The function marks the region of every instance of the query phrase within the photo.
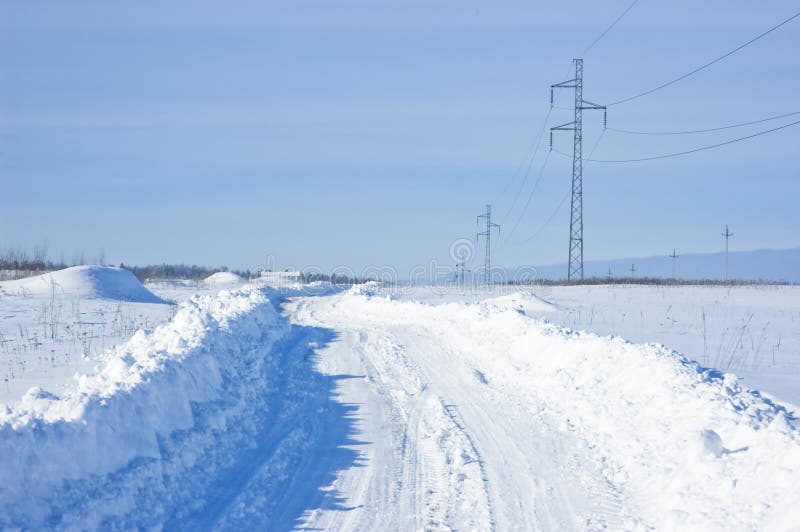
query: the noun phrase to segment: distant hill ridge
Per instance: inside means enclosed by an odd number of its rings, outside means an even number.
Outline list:
[[[778,250],[731,251],[728,258],[728,278],[800,283],[800,247]],[[618,278],[631,276],[630,268],[633,263],[635,270],[634,277],[646,277],[667,279],[672,277],[672,259],[666,254],[659,256],[605,260],[592,260],[584,262],[584,277],[606,278],[610,269],[612,277]],[[693,253],[681,254],[676,260],[675,277],[681,279],[722,279],[724,275],[724,252],[715,253]],[[567,263],[534,266],[538,278],[556,280],[566,278]],[[513,276],[516,272],[530,269],[525,267],[503,269],[507,274]]]

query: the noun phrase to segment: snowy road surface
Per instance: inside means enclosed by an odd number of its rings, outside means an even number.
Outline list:
[[[364,375],[341,385],[341,400],[362,405],[359,438],[375,443],[364,449],[364,466],[343,471],[329,488],[348,498],[352,511],[316,511],[305,516],[304,526],[326,529],[474,529],[523,530],[689,528],[749,529],[760,526],[795,527],[792,505],[800,500],[791,480],[799,465],[797,433],[786,429],[786,411],[740,390],[735,380],[697,372],[696,366],[665,349],[559,330],[489,302],[478,305],[445,304],[436,306],[378,298],[340,295],[296,301],[287,308],[296,322],[339,330],[340,338],[320,353],[321,372]]]
[[[376,296],[367,285],[342,292],[328,289],[311,296],[257,287],[193,299],[183,304],[170,325],[133,338],[100,375],[84,379],[79,390],[59,398],[43,392],[28,394],[21,404],[0,414],[0,453],[11,458],[0,464],[0,526],[79,528],[110,527],[163,527],[167,529],[484,530],[754,530],[798,530],[800,435],[793,411],[756,392],[741,389],[736,377],[701,368],[681,355],[654,344],[637,344],[556,327],[508,305],[508,299],[433,304]],[[530,296],[525,308],[546,304]]]

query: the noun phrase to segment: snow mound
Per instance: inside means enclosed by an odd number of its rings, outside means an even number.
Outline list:
[[[279,316],[265,289],[222,292],[216,296],[198,296],[183,303],[172,321],[150,333],[138,332],[126,345],[118,348],[95,374],[79,376],[77,386],[60,397],[34,387],[19,404],[0,411],[0,528],[124,529],[151,528],[191,505],[236,452],[255,446],[259,416],[272,409],[265,405],[276,384],[278,356],[271,356],[273,345],[290,331],[288,323]]]
[[[25,279],[3,283],[2,287],[3,291],[10,294],[31,295],[46,295],[54,291],[65,294],[84,297],[142,303],[167,303],[142,285],[136,277],[128,270],[112,267],[87,265],[73,267]]]
[[[209,276],[203,280],[203,284],[207,287],[218,287],[238,285],[238,284],[242,283],[242,278],[237,274],[230,272],[218,272]]]

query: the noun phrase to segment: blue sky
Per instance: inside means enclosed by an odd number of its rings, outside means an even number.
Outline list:
[[[570,161],[553,152],[526,213],[522,212],[548,147],[546,138],[523,188],[518,167],[525,164],[549,108],[549,85],[570,78],[572,62],[631,2],[502,2],[456,1],[246,2],[0,2],[0,172],[3,192],[0,213],[0,247],[47,244],[51,257],[95,254],[103,246],[109,261],[132,263],[184,262],[247,268],[274,254],[278,265],[333,267],[390,264],[404,270],[433,259],[449,264],[449,245],[455,239],[475,236],[475,217],[490,202],[502,227],[494,262],[505,266],[562,262],[567,258],[569,203],[553,214],[570,185]],[[585,256],[588,260],[663,254],[675,247],[684,252],[719,251],[726,222],[734,233],[731,249],[782,248],[800,245],[799,126],[738,144],[685,157],[623,165],[587,164],[584,175]],[[796,2],[660,2],[641,0],[585,57],[585,99],[600,103],[617,100],[674,78],[747,40],[797,11]],[[800,18],[754,44],[681,83],[609,110],[609,127],[636,130],[680,130],[721,126],[800,110]],[[792,121],[798,117],[701,135],[642,137],[606,131],[595,153],[597,159],[637,158],[712,144]],[[601,113],[586,113],[585,142],[587,153],[602,130]],[[569,112],[554,109],[549,126],[571,120]],[[557,149],[571,150],[569,133],[554,138]],[[564,91],[556,105],[569,105],[571,94]]]

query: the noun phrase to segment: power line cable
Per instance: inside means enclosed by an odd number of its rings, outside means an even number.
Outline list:
[[[508,218],[514,209],[527,182],[533,163],[541,145],[553,107],[551,106],[548,110],[542,125],[533,153],[530,158],[528,164],[525,174],[518,190],[515,195],[514,199],[511,206],[505,214],[504,218]]]
[[[588,158],[584,161],[599,163],[623,163],[647,161],[674,157],[699,152],[727,145],[746,140],[800,124],[800,120],[787,124],[746,136],[733,139],[724,142],[680,152],[640,158],[617,160],[605,160]],[[554,149],[554,151],[566,157],[572,157],[568,154]]]
[[[520,244],[524,244],[529,242],[538,236],[552,221],[558,214],[571,193],[571,189],[568,189],[566,193],[559,203],[556,208],[542,225],[529,237],[518,243]],[[591,150],[588,157],[591,157],[599,145],[603,137],[605,130],[602,130]],[[563,153],[562,151],[557,153]]]
[[[507,181],[502,193],[506,194],[511,186],[515,182],[517,177],[522,169],[526,164],[530,164],[529,161],[533,158],[534,154],[533,150],[534,150],[536,143],[535,141],[530,144],[530,146],[524,151],[531,154],[527,156],[522,160],[521,160],[514,172],[510,181]]]
[[[607,106],[612,106],[627,102],[650,94],[687,78],[705,69],[730,56],[753,43],[757,41],[800,16],[800,11],[741,45],[683,75],[648,90],[620,100],[607,104]]]
[[[574,109],[555,106],[551,104],[537,142],[536,147],[528,165],[524,179],[515,197],[513,204],[506,214],[506,218],[512,213],[526,183],[535,156],[538,151],[551,113],[554,108],[561,110],[572,110]],[[525,215],[535,193],[542,178],[549,159],[550,152],[548,152],[541,167],[536,181],[527,199],[522,211],[510,233],[509,238],[514,232]],[[624,11],[587,46],[582,53],[582,56],[586,54],[612,30],[640,0],[633,0]],[[593,153],[602,137],[601,133],[591,153]]]
[[[548,163],[550,155],[550,151],[548,151],[542,164],[539,170],[538,175],[533,187],[530,192],[522,211],[516,221],[512,229],[509,234],[508,239],[512,237],[520,223],[524,217],[531,203],[533,197],[541,181],[544,174],[544,171]]]
[[[563,206],[568,198],[569,198],[571,193],[571,189],[568,189],[556,208],[546,221],[538,228],[536,232],[518,244],[525,244],[529,242],[538,236],[550,223],[560,211]]]
[[[594,41],[593,41],[586,47],[582,53],[582,55],[586,55],[611,29],[613,29],[616,24],[637,4],[639,0],[635,0],[603,31]]]
[[[693,130],[679,131],[638,131],[634,130],[620,129],[609,127],[607,129],[613,132],[636,135],[679,135],[712,132],[761,123],[800,114],[800,111],[798,111],[752,121],[711,128]]]

